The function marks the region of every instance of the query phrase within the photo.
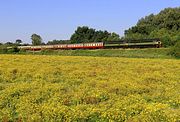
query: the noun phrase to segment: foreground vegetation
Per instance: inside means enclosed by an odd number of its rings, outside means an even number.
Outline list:
[[[31,51],[16,50],[18,49],[16,48],[15,48],[8,50],[0,47],[0,54],[20,54],[27,55],[31,54],[38,55],[52,55],[69,56],[86,56],[103,57],[118,57],[135,58],[158,58],[169,59],[173,59],[176,57],[180,57],[180,54],[177,53],[179,52],[178,50],[173,48],[174,49],[166,48],[156,48],[138,49],[112,49],[88,50],[44,50],[35,52]],[[174,51],[177,50],[176,52]]]
[[[166,48],[168,49],[162,48],[164,49],[112,49],[96,50],[66,50],[50,51],[44,51],[38,52],[35,54],[48,55],[53,55],[70,56],[87,56],[104,57],[118,57],[135,58],[166,58],[170,59],[171,58],[176,58],[168,54],[170,49]],[[32,52],[31,53],[32,55]]]
[[[180,104],[179,87],[180,71],[180,61],[175,59],[139,59],[129,58],[83,57],[53,56],[11,55],[0,55],[0,121],[13,121],[17,120],[30,121],[80,121],[146,121],[170,121],[174,122],[179,120]]]

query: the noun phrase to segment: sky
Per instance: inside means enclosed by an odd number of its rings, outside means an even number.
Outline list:
[[[107,30],[110,32],[115,32],[123,36],[125,30],[136,24],[139,19],[152,13],[156,14],[165,8],[170,7],[180,7],[180,0],[0,0],[0,42],[5,42],[9,41],[14,43],[16,39],[21,39],[25,43],[31,43],[31,35],[35,33],[40,35],[43,39],[44,42],[55,39],[69,39],[74,32],[78,26],[88,26],[95,29],[100,30]]]

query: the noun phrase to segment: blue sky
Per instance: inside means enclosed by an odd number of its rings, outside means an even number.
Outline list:
[[[107,30],[111,32],[115,32],[123,36],[124,30],[136,24],[139,19],[143,17],[152,13],[157,14],[163,9],[169,7],[180,7],[180,0],[0,0],[0,42],[5,42],[9,41],[13,42],[17,39],[22,39],[23,42],[30,43],[31,41],[30,37],[34,32],[42,36],[44,42],[55,39],[69,39],[71,35],[78,26],[88,26],[94,28],[98,30]]]

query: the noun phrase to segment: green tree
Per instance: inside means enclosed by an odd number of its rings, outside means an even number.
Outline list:
[[[41,45],[42,41],[42,40],[41,36],[36,34],[32,34],[31,38],[32,40],[32,44],[35,45]]]
[[[89,42],[93,42],[93,40],[94,42],[93,37],[95,33],[95,29],[90,28],[86,26],[82,26],[84,27],[78,27],[74,34],[72,35],[70,40],[71,40],[72,43],[76,43]]]
[[[171,47],[170,53],[171,55],[176,57],[179,58],[180,58],[180,40],[176,42],[175,46]]]
[[[111,33],[107,39],[107,41],[119,41],[120,40],[120,36],[114,32],[112,33]]]
[[[166,47],[174,45],[177,41],[179,37],[180,33],[180,7],[176,7],[178,8],[167,8],[163,10],[158,14],[157,15],[151,14],[139,20],[136,25],[132,27],[127,30],[125,30],[125,37],[126,39],[131,38],[135,39],[146,38],[160,38],[162,41],[164,46]]]
[[[16,44],[18,44],[22,43],[22,40],[18,39],[16,40]]]
[[[96,31],[95,29],[87,27],[88,26],[84,26],[82,27],[78,27],[74,34],[72,35],[70,40],[72,44],[73,43],[77,43],[92,42],[108,41],[112,40],[110,41],[115,40],[119,40],[119,35],[115,33],[109,33],[109,32],[105,30],[106,31],[98,30]]]
[[[47,45],[48,43],[48,45],[61,44],[67,44],[71,42],[68,40],[51,40],[53,41],[48,41]]]

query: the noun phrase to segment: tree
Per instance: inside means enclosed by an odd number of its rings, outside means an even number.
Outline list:
[[[42,41],[42,40],[41,36],[36,34],[32,34],[31,38],[32,40],[32,44],[35,45],[41,45]]]
[[[72,35],[70,40],[71,40],[72,43],[76,43],[89,42],[93,42],[94,41],[93,37],[95,33],[95,29],[90,28],[86,26],[82,26],[84,27],[78,27],[74,34]]]
[[[17,45],[18,44],[22,43],[22,40],[18,39],[16,41]]]
[[[127,30],[125,30],[125,37],[126,39],[131,38],[135,39],[146,38],[160,38],[162,41],[164,46],[168,47],[169,46],[175,45],[175,44],[179,38],[180,33],[180,7],[176,7],[178,8],[167,8],[161,11],[159,14],[155,15],[151,14],[139,20],[136,25],[132,27]]]
[[[152,33],[148,36],[151,38],[160,38],[164,47],[166,47],[174,45],[172,41],[171,34],[169,33],[172,33],[168,30],[164,28],[160,29],[161,30],[157,29],[151,32]]]
[[[107,41],[119,41],[120,40],[120,36],[117,34],[113,32],[108,38]]]
[[[171,48],[170,53],[171,55],[176,57],[179,58],[180,58],[180,41],[177,41],[175,45],[172,47]]]
[[[63,44],[67,44],[71,42],[68,40],[51,40],[53,41],[48,41],[47,44],[48,45]]]
[[[6,42],[5,45],[10,46],[15,44],[11,42]]]
[[[95,42],[106,41],[104,42],[108,41],[108,39],[113,41],[114,40],[120,40],[119,37],[119,35],[115,33],[109,33],[109,32],[105,30],[105,31],[100,30],[96,31],[95,29],[87,27],[88,26],[84,26],[82,27],[78,27],[74,34],[72,35],[70,40],[72,44],[73,43],[78,43],[91,42]]]

